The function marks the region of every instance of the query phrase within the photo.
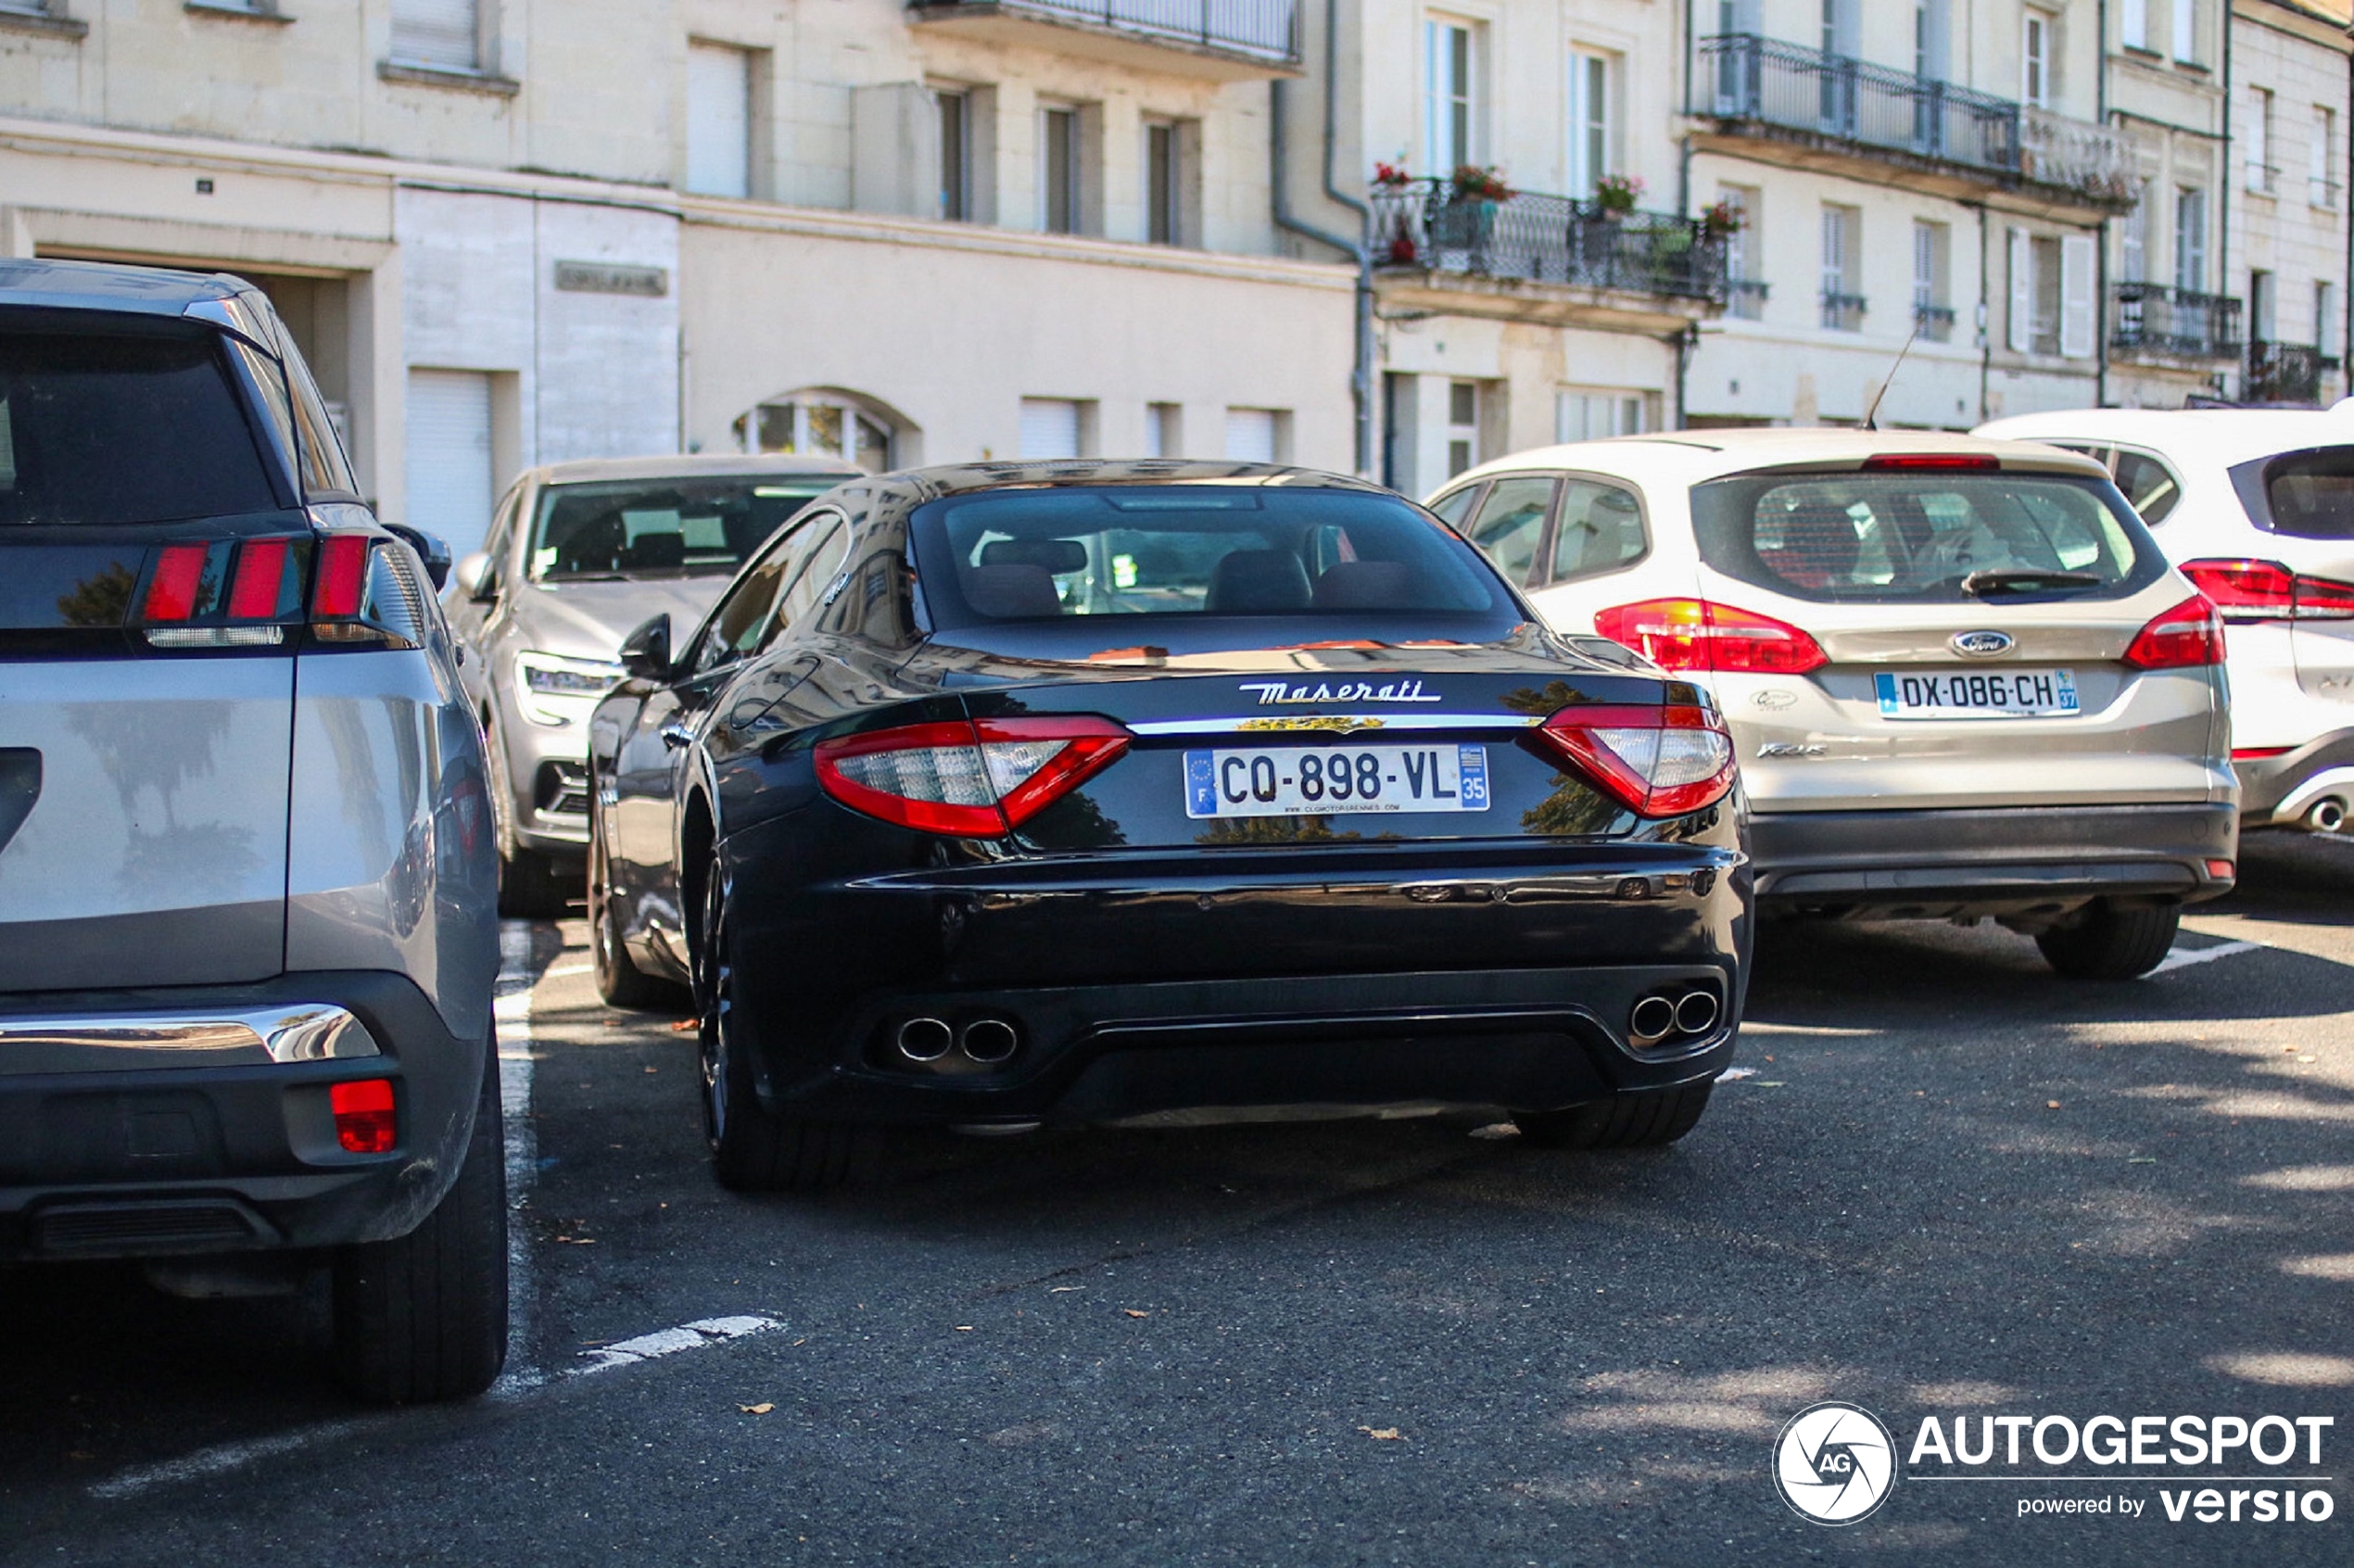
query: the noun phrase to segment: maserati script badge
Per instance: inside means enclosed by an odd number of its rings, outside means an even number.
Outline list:
[[[1424,692],[1420,679],[1409,679],[1375,685],[1367,682],[1317,683],[1294,683],[1280,681],[1241,683],[1240,690],[1255,693],[1259,705],[1318,703],[1331,702],[1436,703],[1444,700],[1439,694]]]

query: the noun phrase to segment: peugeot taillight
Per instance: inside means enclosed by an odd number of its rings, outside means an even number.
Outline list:
[[[2124,663],[2149,670],[2212,665],[2223,663],[2225,651],[2223,622],[2214,604],[2203,596],[2196,595],[2156,616],[2138,632],[2123,655]]]
[[[1685,815],[1715,803],[1728,794],[1735,778],[1734,748],[1721,718],[1713,709],[1685,703],[1658,706],[1619,705],[1573,706],[1555,713],[1536,734],[1573,765],[1578,772],[1640,816],[1656,819]]]
[[[1131,744],[1131,733],[1111,720],[1089,715],[1041,716],[932,722],[881,729],[820,741],[814,750],[816,777],[827,793],[847,806],[902,827],[960,837],[1003,837],[1120,757]]]
[[[311,542],[307,537],[261,537],[235,540],[176,541],[158,547],[150,561],[133,621],[150,645],[163,650],[277,646],[285,643],[299,613],[301,582]]]
[[[2284,563],[2265,560],[2202,559],[2183,564],[2183,572],[2229,623],[2284,619],[2354,619],[2354,584],[2295,573]]]
[[[1636,651],[1664,669],[1796,675],[1815,670],[1829,662],[1820,645],[1803,629],[1767,615],[1704,600],[1675,598],[1648,601],[1601,610],[1593,617],[1598,633]]]

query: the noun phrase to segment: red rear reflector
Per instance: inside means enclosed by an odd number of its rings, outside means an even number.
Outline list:
[[[2210,859],[2206,862],[2207,872],[2210,879],[2231,879],[2234,875],[2234,863],[2229,860],[2220,859]]]
[[[2155,617],[2140,630],[2123,655],[2124,663],[2145,669],[2180,668],[2218,664],[2224,661],[2225,648],[2223,623],[2216,608],[2206,597],[2196,595]]]
[[[228,616],[233,619],[271,619],[276,616],[283,593],[286,564],[291,553],[289,540],[280,538],[247,540],[240,549],[230,595]]]
[[[906,726],[821,741],[815,749],[815,765],[821,789],[846,806],[903,827],[960,837],[1002,837],[1122,755],[1133,738],[1109,719],[1082,715],[957,720]]]
[[[2284,747],[2235,748],[2230,752],[2234,761],[2263,760],[2285,754],[2293,748]]]
[[[335,1083],[330,1090],[330,1103],[339,1144],[345,1151],[359,1154],[378,1154],[390,1151],[395,1146],[397,1128],[394,1094],[391,1080],[369,1079]]]
[[[1891,453],[1867,457],[1860,466],[1866,472],[1913,470],[1945,471],[1994,471],[2000,468],[1999,459],[1992,454],[1977,453]]]
[[[1601,705],[1563,708],[1548,719],[1538,734],[1572,763],[1578,772],[1640,816],[1656,818],[1682,816],[1715,803],[1729,792],[1735,778],[1734,749],[1721,719],[1713,710],[1689,705],[1664,706]]]
[[[141,619],[148,623],[172,623],[188,621],[195,612],[209,546],[202,541],[168,544],[161,549],[143,608]]]
[[[1595,613],[1594,624],[1599,634],[1637,651],[1664,669],[1792,675],[1806,673],[1829,663],[1823,650],[1806,631],[1769,616],[1706,601],[1688,599],[1661,599],[1604,609]]]
[[[371,539],[361,535],[333,535],[323,538],[319,543],[317,574],[312,598],[312,616],[319,619],[354,619],[361,613]]]

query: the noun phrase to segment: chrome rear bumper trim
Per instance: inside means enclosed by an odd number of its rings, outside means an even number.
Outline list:
[[[381,1056],[379,1045],[358,1018],[338,1005],[311,1003],[237,1012],[63,1017],[0,1017],[0,1077],[184,1067],[266,1065]]]

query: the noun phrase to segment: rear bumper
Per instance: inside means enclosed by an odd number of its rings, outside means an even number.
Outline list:
[[[1713,1077],[1730,1058],[1747,971],[1749,873],[1728,818],[1704,841],[1564,848],[1331,849],[1284,854],[1107,856],[907,873],[818,887],[766,888],[746,843],[729,841],[739,1023],[765,1104],[797,1116],[904,1123],[1098,1122],[1166,1113],[1461,1105],[1543,1110]],[[911,1063],[896,1047],[900,1025],[918,1018],[1011,1023],[1019,1044],[1008,1061],[982,1065],[954,1051],[937,1064]],[[1627,1021],[1639,999],[1701,992],[1714,999],[1714,1020],[1640,1047]]]
[[[2354,729],[2335,731],[2277,756],[2235,760],[2234,765],[2242,788],[2242,822],[2248,827],[2298,825],[2317,803],[2325,798],[2337,800],[2349,815],[2354,815]]]
[[[295,974],[250,985],[89,993],[0,993],[0,1020],[40,1020],[46,1043],[0,1043],[0,1257],[131,1257],[324,1246],[398,1236],[415,1227],[438,1201],[460,1169],[488,1054],[487,1041],[456,1039],[423,991],[399,974],[352,971]],[[342,1009],[378,1047],[373,1056],[347,1031],[310,1049],[297,1041],[259,1049],[227,1033],[173,1044],[143,1043],[124,1024],[239,1014],[255,1018],[308,1005]],[[399,1144],[386,1155],[351,1156],[338,1145],[328,1101],[331,1084],[361,1077],[394,1080]]]
[[[2226,803],[2120,806],[1762,814],[1750,819],[1759,903],[1826,914],[1882,917],[2060,913],[2101,895],[2186,904],[2218,896],[2233,887],[2233,878],[2211,875],[2208,861],[2234,862],[2237,855],[2238,808]]]

